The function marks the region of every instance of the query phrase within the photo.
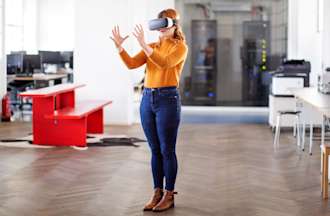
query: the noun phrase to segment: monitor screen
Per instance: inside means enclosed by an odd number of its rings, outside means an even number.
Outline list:
[[[63,63],[64,62],[70,62],[70,59],[73,55],[73,51],[62,51],[61,54]]]
[[[38,55],[24,55],[23,63],[24,67],[24,71],[31,73],[33,73],[35,69],[41,69],[41,65],[40,56]]]
[[[73,68],[73,51],[63,51],[62,53],[61,51],[62,59],[62,60],[64,64],[69,63],[69,66],[72,70]]]
[[[10,54],[8,55],[7,56],[7,74],[14,74],[19,73],[23,71],[23,54]]]
[[[62,57],[60,52],[56,51],[39,51],[40,58],[41,64],[61,64],[62,62]]]

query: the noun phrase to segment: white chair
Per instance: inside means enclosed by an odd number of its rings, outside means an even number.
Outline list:
[[[310,132],[309,137],[309,154],[312,155],[313,138],[313,124],[314,123],[310,122],[309,127],[310,127],[309,132]],[[306,128],[305,123],[302,123],[302,151],[304,151],[305,147],[305,132]]]
[[[300,126],[301,122],[300,121],[300,117],[301,111],[298,111],[287,110],[283,111],[278,111],[277,118],[277,120],[275,128],[274,143],[274,149],[278,148],[279,146],[279,141],[281,126],[281,119],[283,115],[294,115],[296,118],[296,123],[294,124],[294,128],[293,132],[295,137],[296,135],[297,142],[297,146],[300,147],[301,147],[301,139],[302,139],[300,130]]]

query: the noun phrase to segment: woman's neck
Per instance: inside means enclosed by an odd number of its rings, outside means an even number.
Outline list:
[[[173,38],[172,36],[161,36],[159,37],[160,41],[163,41]]]

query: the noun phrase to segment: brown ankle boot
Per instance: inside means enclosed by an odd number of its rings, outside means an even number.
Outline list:
[[[171,191],[165,191],[165,192],[161,200],[153,209],[154,212],[159,212],[164,211],[166,210],[174,207],[174,194],[177,194],[177,192]]]
[[[156,188],[153,195],[149,201],[144,207],[143,211],[152,211],[155,206],[159,203],[162,198],[163,194],[163,190],[159,188]]]

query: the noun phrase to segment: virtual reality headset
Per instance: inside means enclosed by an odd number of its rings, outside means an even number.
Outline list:
[[[149,30],[158,30],[162,28],[169,28],[175,25],[177,21],[173,19],[169,18],[158,18],[160,19],[156,19],[150,20],[148,24],[149,24]]]

